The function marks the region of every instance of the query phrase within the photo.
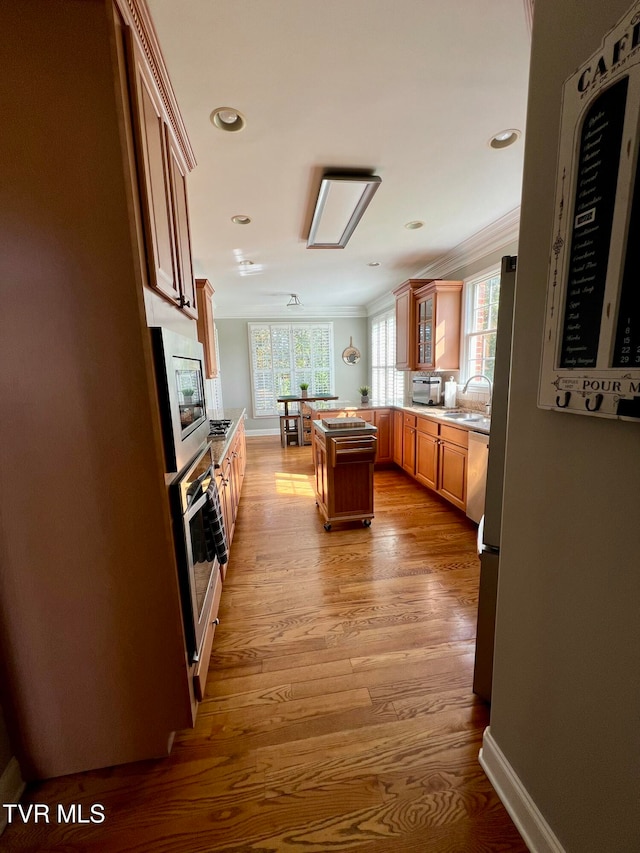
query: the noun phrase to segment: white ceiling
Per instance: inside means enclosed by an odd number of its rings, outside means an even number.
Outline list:
[[[188,182],[195,273],[213,283],[217,317],[278,315],[292,292],[298,294],[308,315],[357,313],[407,278],[416,275],[469,238],[519,207],[525,135],[511,148],[496,151],[488,146],[490,136],[508,127],[524,130],[530,43],[525,0],[192,0],[147,0],[197,162]],[[322,172],[329,168],[371,168],[383,181],[345,250],[307,250],[307,231]],[[221,105],[235,107],[247,118],[244,131],[224,133],[212,125],[209,114]],[[231,223],[234,214],[247,214],[253,222],[243,227]],[[423,220],[426,226],[418,230],[404,229],[410,220]],[[249,276],[238,260],[253,260]]]

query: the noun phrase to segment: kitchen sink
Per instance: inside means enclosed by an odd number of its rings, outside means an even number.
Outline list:
[[[450,412],[448,413],[443,413],[443,417],[450,419],[467,422],[472,422],[477,421],[484,420],[482,415],[468,413],[462,412]]]

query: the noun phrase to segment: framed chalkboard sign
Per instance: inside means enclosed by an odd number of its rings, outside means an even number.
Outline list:
[[[564,84],[555,201],[555,216],[548,285],[538,404],[544,408],[604,417],[640,420],[640,0],[636,1],[610,32],[605,35],[598,51],[588,58]]]

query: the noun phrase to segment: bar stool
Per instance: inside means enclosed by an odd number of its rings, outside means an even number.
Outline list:
[[[301,446],[303,442],[302,427],[302,418],[300,414],[280,415],[280,424],[281,446],[286,447],[289,445],[294,445]]]

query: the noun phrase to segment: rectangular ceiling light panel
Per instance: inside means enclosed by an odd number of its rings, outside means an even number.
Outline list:
[[[327,175],[322,179],[306,248],[344,248],[382,180],[377,176],[337,176]]]

